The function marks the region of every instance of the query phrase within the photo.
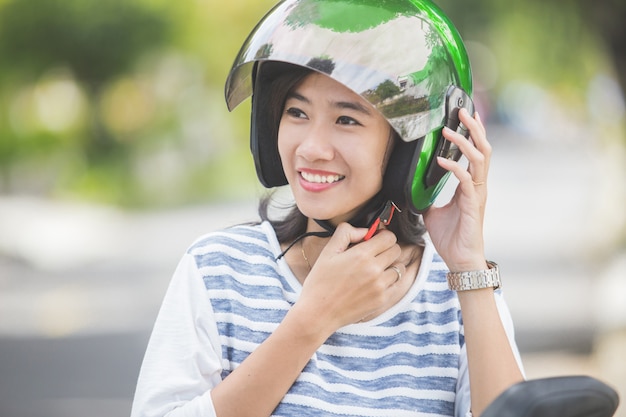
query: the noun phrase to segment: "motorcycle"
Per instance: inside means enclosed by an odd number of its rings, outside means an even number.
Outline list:
[[[603,382],[590,376],[566,376],[545,378],[523,381],[508,388],[493,401],[481,415],[481,417],[610,417],[614,415],[619,403],[619,396],[615,390]]]

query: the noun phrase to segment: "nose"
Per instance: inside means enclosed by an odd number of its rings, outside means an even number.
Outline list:
[[[296,151],[296,155],[305,159],[308,161],[323,160],[333,160],[335,152],[332,142],[332,134],[331,129],[327,128],[321,123],[311,123],[307,128],[300,132],[302,135]]]

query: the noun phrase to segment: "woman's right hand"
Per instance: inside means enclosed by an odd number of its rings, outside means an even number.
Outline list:
[[[356,228],[347,223],[341,223],[324,248],[304,282],[301,296],[295,307],[313,319],[311,325],[318,326],[317,330],[326,333],[327,337],[343,326],[372,318],[384,311],[400,300],[406,291],[402,291],[403,286],[397,285],[401,276],[405,274],[405,265],[398,261],[402,252],[395,235],[391,231],[381,230],[369,240],[363,241],[368,229]]]
[[[402,295],[402,291],[394,288],[398,274],[389,266],[394,265],[401,252],[394,234],[388,231],[381,231],[368,241],[362,242],[368,230],[355,228],[347,224],[341,224],[324,248],[304,282],[300,298],[288,312],[278,327],[231,373],[209,392],[217,415],[223,416],[270,415],[288,391],[318,348],[339,328],[375,314],[398,300]],[[404,274],[404,266],[399,264],[400,272]]]

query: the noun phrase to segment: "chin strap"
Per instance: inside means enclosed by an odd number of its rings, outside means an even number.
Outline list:
[[[303,239],[307,237],[312,236],[323,238],[331,237],[334,231],[326,230],[328,231],[320,232],[309,232],[302,234],[295,239],[276,259],[277,261],[284,257],[285,254],[298,242]]]
[[[368,231],[363,241],[368,240],[374,236],[380,224],[389,225],[392,219],[395,210],[401,211],[392,200],[382,201],[380,198],[374,198],[371,202],[366,205],[353,219],[349,221],[352,226],[362,228],[367,227]],[[296,238],[275,260],[281,259],[295,244],[306,237],[313,236],[322,238],[326,238],[332,236],[337,228],[329,220],[313,220],[326,231],[320,232],[308,232],[301,235]],[[376,207],[379,207],[375,210],[372,210]]]
[[[373,220],[369,226],[368,232],[363,240],[366,241],[375,235],[377,231],[380,224],[381,223],[386,226],[389,225],[393,217],[395,210],[401,211],[392,200],[387,200],[384,205],[377,213],[374,217]]]

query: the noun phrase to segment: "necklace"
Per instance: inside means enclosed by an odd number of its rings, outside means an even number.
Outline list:
[[[310,263],[306,255],[304,247],[304,240],[301,240],[301,252],[304,259],[307,265],[309,270],[313,269],[312,268]]]

